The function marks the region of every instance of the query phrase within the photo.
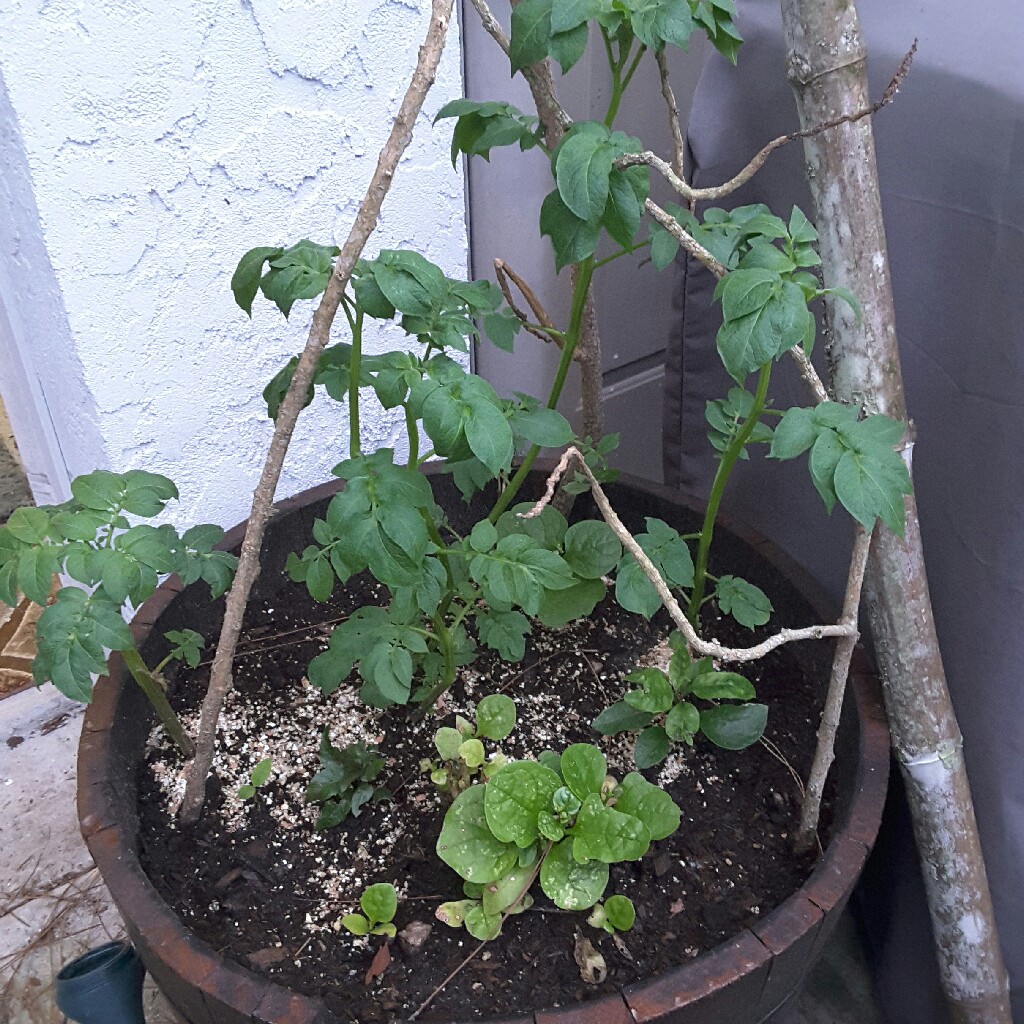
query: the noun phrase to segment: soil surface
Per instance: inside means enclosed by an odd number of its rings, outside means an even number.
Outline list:
[[[485,651],[462,675],[436,716],[416,724],[405,709],[367,714],[349,685],[326,697],[304,679],[308,661],[325,647],[332,624],[361,604],[380,599],[367,581],[354,581],[326,605],[314,604],[301,586],[289,585],[272,604],[252,604],[220,736],[213,796],[196,832],[181,833],[172,814],[180,789],[178,763],[158,732],[151,740],[140,784],[141,856],[149,877],[186,925],[219,952],[298,991],[321,997],[340,1018],[369,1023],[407,1018],[479,944],[463,930],[449,928],[433,917],[441,901],[461,898],[461,881],[433,853],[447,801],[420,770],[420,759],[433,756],[432,732],[498,690],[516,699],[520,719],[510,738],[488,746],[516,759],[577,742],[599,742],[617,778],[633,768],[628,736],[599,741],[588,723],[632,686],[621,677],[653,654],[670,629],[663,612],[649,623],[606,600],[592,616],[557,632],[535,630],[522,663],[507,665]],[[809,679],[807,649],[788,644],[746,672],[770,710],[765,741],[741,753],[720,750],[701,737],[644,775],[665,787],[682,809],[682,827],[638,862],[613,866],[608,894],[627,894],[637,907],[637,923],[619,942],[586,924],[586,913],[560,912],[535,885],[533,908],[507,921],[503,931],[467,964],[424,1011],[421,1020],[487,1018],[590,999],[664,971],[712,948],[778,905],[808,877],[815,858],[795,858],[788,839],[799,814],[798,776],[807,777],[819,712],[818,683]],[[389,764],[378,780],[394,792],[394,801],[365,806],[360,816],[324,833],[313,831],[316,809],[303,803],[306,784],[318,769],[317,746],[324,727],[338,746],[360,739],[379,742]],[[354,937],[339,927],[367,884],[392,881],[401,895],[396,923],[400,931],[416,921],[430,926],[429,938],[418,951],[399,940],[390,946],[390,963],[379,978],[367,977],[383,939]],[[176,701],[190,727],[209,678],[207,665],[175,680]],[[573,955],[579,936],[590,940],[607,962],[607,979],[599,985],[585,984]],[[704,634],[745,647],[770,630],[747,631],[728,620],[710,623]],[[265,756],[273,759],[272,779],[248,802],[236,796],[252,768]],[[777,607],[774,621],[787,622],[787,609]]]

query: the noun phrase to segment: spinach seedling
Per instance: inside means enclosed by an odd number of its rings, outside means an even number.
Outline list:
[[[634,753],[635,763],[642,770],[655,766],[667,757],[674,742],[693,746],[695,735],[699,732],[716,745],[725,749],[740,750],[752,745],[763,734],[767,719],[767,706],[752,702],[756,695],[753,683],[737,673],[715,671],[710,657],[693,662],[682,636],[675,631],[668,639],[673,651],[667,673],[652,667],[639,668],[625,677],[626,681],[638,683],[639,687],[628,692],[623,700],[606,708],[591,725],[603,736],[639,730]],[[696,697],[711,703],[710,707],[698,708],[688,697]],[[722,704],[718,701],[735,701],[740,703]]]
[[[340,921],[344,928],[356,936],[383,935],[392,938],[396,935],[396,926],[392,923],[397,910],[397,893],[392,883],[380,883],[369,886],[359,899],[363,914],[347,914]]]
[[[322,831],[338,825],[349,816],[358,817],[364,805],[371,800],[375,802],[391,797],[388,789],[372,784],[385,766],[385,759],[372,747],[359,741],[340,748],[336,747],[330,742],[329,732],[325,728],[320,741],[319,754],[322,767],[307,787],[305,798],[308,803],[322,804],[315,826],[316,831]]]
[[[253,798],[259,788],[266,784],[272,773],[272,761],[269,757],[258,762],[251,772],[249,783],[240,786],[236,795],[242,800],[248,800]]]
[[[586,910],[598,902],[606,891],[610,864],[641,859],[653,842],[671,835],[680,825],[680,809],[668,794],[633,771],[619,783],[607,774],[607,761],[599,749],[589,744],[573,744],[555,761],[553,754],[542,763],[527,760],[510,763],[496,772],[485,785],[473,785],[460,794],[448,810],[436,848],[438,855],[470,885],[466,899],[442,905],[436,916],[452,926],[465,925],[473,936],[486,940],[498,934],[506,917],[525,909],[532,884],[539,878],[542,891],[562,910]]]
[[[442,727],[435,732],[434,743],[441,761],[425,759],[420,762],[421,770],[430,774],[431,781],[439,788],[448,790],[453,799],[470,785],[478,774],[488,779],[509,761],[501,752],[492,753],[488,759],[482,740],[487,739],[499,741],[511,734],[516,722],[516,706],[512,699],[502,694],[494,694],[483,698],[476,707],[476,725],[458,715],[455,727]]]
[[[602,929],[612,935],[631,929],[636,917],[634,905],[629,898],[621,895],[613,895],[605,901],[596,904],[587,919],[587,923],[596,928]]]

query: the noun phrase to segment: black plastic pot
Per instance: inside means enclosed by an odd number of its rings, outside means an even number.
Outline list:
[[[134,947],[126,941],[113,941],[95,948],[65,965],[54,980],[54,996],[57,1007],[67,1018],[80,1024],[145,1024],[142,993],[146,968]]]

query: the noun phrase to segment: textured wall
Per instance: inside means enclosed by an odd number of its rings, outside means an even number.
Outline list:
[[[254,244],[289,244],[302,237],[343,242],[415,60],[430,6],[420,0],[10,0],[0,7],[0,63],[18,128],[0,134],[0,147],[22,146],[56,286],[37,299],[48,317],[65,314],[69,329],[51,342],[60,352],[43,357],[27,330],[18,341],[58,372],[70,414],[54,426],[75,473],[91,464],[155,469],[174,477],[182,491],[181,519],[201,515],[227,524],[243,517],[271,432],[259,391],[304,339],[311,304],[297,305],[289,324],[260,297],[251,324],[233,304],[228,282],[239,255]],[[452,274],[465,274],[466,246],[462,181],[450,166],[446,133],[428,125],[440,104],[461,93],[458,41],[454,25],[442,68],[369,250],[413,244]],[[315,483],[345,454],[340,407],[319,403],[302,419],[278,495]],[[397,435],[395,420],[370,411],[370,443],[390,444]],[[15,293],[36,269],[24,262],[8,267]],[[367,339],[370,351],[405,337]]]

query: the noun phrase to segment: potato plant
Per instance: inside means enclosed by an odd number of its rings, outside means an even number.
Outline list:
[[[121,475],[101,470],[76,478],[71,485],[72,498],[59,505],[17,509],[0,529],[0,602],[15,606],[19,593],[44,608],[36,628],[37,650],[32,673],[37,685],[50,681],[69,698],[88,703],[95,677],[105,671],[108,651],[120,652],[130,673],[148,697],[168,734],[184,756],[190,756],[194,747],[166,698],[162,671],[171,660],[180,659],[195,668],[205,641],[201,634],[191,629],[167,632],[171,652],[152,668],[147,666],[121,613],[125,604],[136,608],[154,592],[160,579],[174,573],[187,585],[202,579],[209,585],[213,598],[225,593],[231,582],[237,558],[229,553],[213,550],[225,533],[218,525],[196,525],[179,535],[172,525],[135,522],[158,516],[178,493],[175,484],[165,476],[133,469]],[[54,576],[60,574],[82,585],[62,585],[50,599]]]

